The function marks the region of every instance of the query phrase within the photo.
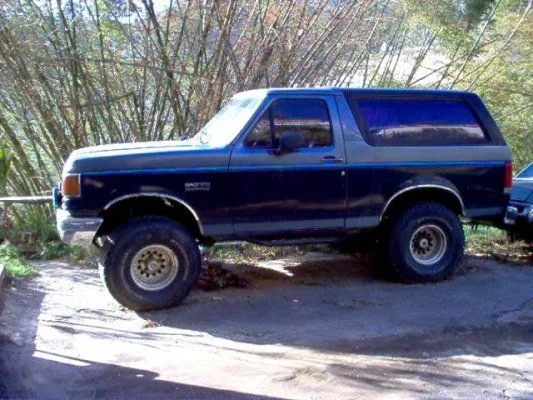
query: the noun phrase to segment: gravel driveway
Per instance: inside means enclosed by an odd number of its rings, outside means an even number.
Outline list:
[[[464,271],[452,280],[432,285],[404,285],[380,279],[368,265],[347,256],[310,254],[303,258],[262,263],[260,268],[229,266],[252,282],[252,288],[192,293],[181,306],[170,310],[139,314],[121,308],[112,300],[99,280],[97,271],[60,262],[38,263],[40,276],[32,280],[14,282],[4,290],[0,318],[0,398],[229,398],[332,399],[391,398],[502,398],[533,399],[533,269],[531,265],[502,264],[489,260],[469,258]]]

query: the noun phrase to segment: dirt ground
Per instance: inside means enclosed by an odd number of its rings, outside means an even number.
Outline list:
[[[381,399],[409,398],[533,399],[533,269],[532,265],[504,264],[489,260],[469,258],[463,271],[452,280],[432,285],[404,285],[384,280],[368,265],[348,256],[310,254],[301,259],[267,262],[254,269],[240,266],[228,266],[252,281],[252,288],[210,292],[194,291],[181,306],[170,310],[139,314],[121,308],[111,298],[101,283],[96,270],[58,262],[38,263],[39,277],[31,280],[12,282],[3,291],[0,319],[0,398],[165,398],[358,399],[362,398]]]

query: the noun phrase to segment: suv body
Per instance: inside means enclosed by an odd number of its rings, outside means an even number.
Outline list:
[[[70,243],[95,244],[107,250],[103,268],[109,271],[122,268],[127,272],[106,282],[115,298],[130,308],[144,309],[165,307],[179,302],[194,283],[183,281],[179,295],[165,297],[165,301],[143,300],[143,290],[155,298],[163,284],[151,289],[146,284],[137,294],[139,275],[134,281],[126,300],[114,292],[123,290],[122,285],[134,260],[149,280],[167,273],[156,268],[156,261],[192,265],[191,280],[197,275],[198,244],[210,245],[218,241],[239,240],[275,245],[309,242],[327,242],[365,235],[388,243],[390,263],[401,278],[411,281],[437,280],[448,276],[458,264],[459,254],[444,271],[433,271],[432,259],[438,264],[448,255],[440,251],[423,256],[430,243],[444,243],[446,252],[453,246],[463,248],[462,227],[454,225],[460,218],[477,223],[500,224],[506,208],[512,175],[511,153],[491,115],[478,96],[469,92],[412,90],[326,88],[322,89],[268,89],[239,93],[196,135],[183,141],[105,145],[74,151],[64,167],[62,187],[55,190],[58,227],[62,239]],[[172,236],[182,232],[188,244],[184,255],[172,250],[164,238],[158,239],[161,252],[130,253],[126,244],[115,251],[116,241],[136,241],[134,231],[158,230]],[[421,213],[440,215],[443,209],[458,220],[425,224],[432,229],[419,231],[404,226]],[[399,264],[420,263],[418,272],[405,273]],[[411,238],[401,245],[391,235],[397,236],[408,229]],[[403,245],[405,254],[403,261],[391,260]]]

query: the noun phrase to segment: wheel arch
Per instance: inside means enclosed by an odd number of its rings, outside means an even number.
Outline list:
[[[185,201],[175,196],[162,193],[138,193],[134,194],[129,194],[118,197],[112,200],[105,205],[101,213],[103,222],[98,231],[96,237],[108,235],[124,223],[133,218],[145,216],[164,216],[180,223],[197,238],[203,238],[203,227],[196,211]]]
[[[456,189],[445,185],[429,183],[424,183],[410,186],[400,189],[388,199],[384,206],[383,210],[380,216],[380,222],[396,214],[410,204],[423,201],[432,201],[440,203],[448,207],[459,216],[466,216],[465,206],[460,194]]]

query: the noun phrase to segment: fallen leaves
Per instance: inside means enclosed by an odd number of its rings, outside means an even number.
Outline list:
[[[220,290],[221,289],[230,287],[243,288],[251,288],[251,282],[244,278],[240,277],[217,263],[212,263],[208,265],[207,269],[202,272],[196,284],[197,288],[206,291]]]

